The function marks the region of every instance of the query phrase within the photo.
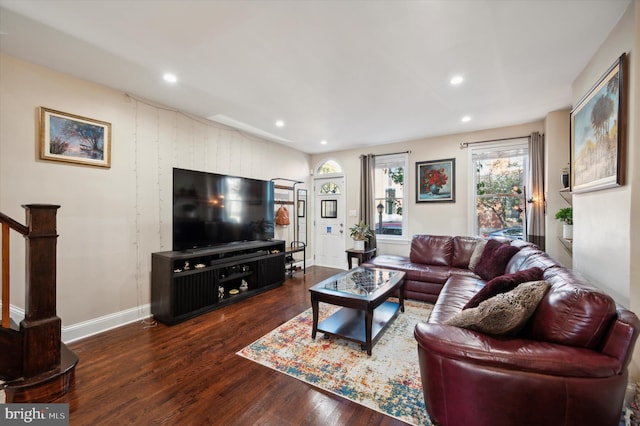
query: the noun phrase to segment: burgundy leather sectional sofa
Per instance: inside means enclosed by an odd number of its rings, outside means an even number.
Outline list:
[[[435,424],[448,426],[461,425],[488,426],[513,425],[614,426],[619,424],[628,378],[628,367],[640,327],[640,322],[635,314],[616,304],[612,298],[551,258],[534,245],[526,242],[501,240],[511,250],[505,266],[503,257],[495,261],[493,272],[482,271],[485,278],[468,268],[470,261],[477,262],[479,238],[418,235],[413,238],[409,257],[380,255],[367,262],[362,266],[398,269],[406,272],[405,285],[406,297],[435,303],[430,317],[416,326],[415,331],[425,402],[429,416]],[[494,335],[445,323],[461,311],[480,290],[498,274],[495,280],[527,273],[540,267],[541,279],[549,283],[550,287],[522,328],[512,335]]]

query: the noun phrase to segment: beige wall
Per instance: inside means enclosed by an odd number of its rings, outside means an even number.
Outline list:
[[[573,87],[574,105],[624,51],[628,56],[628,90],[627,163],[627,177],[625,186],[613,189],[574,195],[574,268],[579,272],[614,296],[618,302],[636,312],[640,310],[640,178],[637,168],[640,163],[640,130],[637,125],[640,114],[640,61],[637,56],[640,45],[640,0],[634,0],[618,24],[575,81]],[[640,376],[640,345],[636,345],[631,367],[631,377],[636,382]]]
[[[135,100],[122,93],[4,55],[0,60],[0,211],[24,223],[23,203],[49,203],[62,205],[58,213],[58,264],[57,279],[58,313],[65,327],[102,318],[106,327],[118,323],[120,313],[140,310],[150,302],[150,256],[152,252],[172,249],[172,167],[179,167],[263,179],[282,177],[307,181],[310,164],[307,155],[293,149],[246,135],[220,125]],[[112,168],[106,169],[39,160],[37,146],[37,109],[42,106],[112,123]],[[24,309],[24,244],[20,235],[13,232],[11,250],[12,304]]]
[[[408,203],[403,210],[408,218],[409,239],[413,234],[468,235],[471,230],[469,225],[471,214],[469,204],[469,161],[467,149],[460,149],[460,143],[526,136],[536,131],[544,133],[543,121],[520,125],[468,133],[421,139],[405,142],[311,156],[314,167],[328,159],[334,159],[340,163],[345,171],[348,193],[346,210],[357,210],[357,217],[347,217],[347,227],[351,226],[360,218],[359,205],[359,175],[360,171],[359,156],[367,153],[380,154],[410,151],[407,177],[408,185]],[[456,158],[456,203],[415,203],[415,163],[430,160]],[[390,242],[378,241],[379,253],[390,254],[409,255],[410,239],[404,241]]]
[[[638,120],[640,113],[640,57],[638,53],[640,49],[640,0],[635,0],[632,14],[634,15],[633,44],[633,51],[630,57],[630,69],[634,71],[631,77],[634,81],[630,88],[629,111],[630,122],[628,130],[630,143],[629,150],[629,163],[630,168],[629,181],[632,189],[630,214],[631,222],[630,232],[629,232],[631,244],[629,260],[630,264],[630,307],[635,313],[640,313],[640,174],[637,170],[640,165],[640,127]],[[632,363],[631,376],[636,381],[640,380],[640,344],[637,344]]]
[[[555,213],[561,208],[567,207],[568,203],[559,193],[562,188],[561,173],[563,167],[568,166],[570,154],[569,144],[570,136],[570,109],[550,112],[545,119],[545,169],[547,175],[545,179],[545,198],[547,203],[546,230],[546,251],[555,259],[567,267],[572,268],[572,254],[558,241],[562,236],[562,223],[555,219]]]
[[[631,230],[632,224],[631,200],[640,196],[639,189],[634,183],[635,168],[634,153],[637,149],[637,131],[633,120],[629,120],[627,151],[627,184],[617,188],[573,195],[574,213],[574,229],[573,262],[574,269],[607,291],[620,303],[630,307]],[[581,99],[623,52],[627,53],[631,59],[636,55],[634,41],[637,30],[637,24],[635,14],[636,1],[629,8],[618,24],[572,85],[574,105]],[[633,94],[636,89],[639,71],[632,60],[628,67],[629,101],[628,117],[638,117],[637,99]]]

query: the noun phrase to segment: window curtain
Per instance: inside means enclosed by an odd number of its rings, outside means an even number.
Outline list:
[[[527,214],[527,240],[535,244],[544,251],[545,249],[545,206],[546,202],[544,196],[544,137],[537,132],[530,134],[529,147],[529,177],[530,183],[527,189],[527,201],[528,205]]]
[[[374,207],[374,202],[375,198],[374,191],[375,177],[374,179],[375,165],[375,155],[371,154],[361,155],[361,168],[360,191],[360,217],[363,222],[369,225],[372,230],[373,234],[369,239],[367,245],[368,249],[377,248],[377,244],[375,232],[373,232],[372,224],[374,223],[376,211]]]

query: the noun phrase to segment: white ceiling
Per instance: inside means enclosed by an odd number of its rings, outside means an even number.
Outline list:
[[[549,112],[571,106],[571,84],[624,13],[631,0],[549,0],[277,1],[273,0],[213,1],[6,0],[0,0],[0,51],[193,114],[226,122],[308,153],[317,153],[511,125],[542,119]],[[164,72],[176,73],[178,83],[170,86],[161,79]],[[455,88],[448,83],[453,75],[462,74],[466,80]],[[279,118],[287,123],[281,129],[274,125]],[[460,122],[464,115],[472,117],[468,123]]]

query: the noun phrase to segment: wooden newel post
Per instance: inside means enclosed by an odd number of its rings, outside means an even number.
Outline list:
[[[26,210],[26,219],[29,232],[25,237],[26,261],[25,318],[20,324],[24,339],[23,355],[23,374],[27,377],[31,377],[59,366],[61,353],[61,321],[56,312],[56,247],[57,243],[56,216],[59,205],[52,205],[33,204],[24,206]]]

